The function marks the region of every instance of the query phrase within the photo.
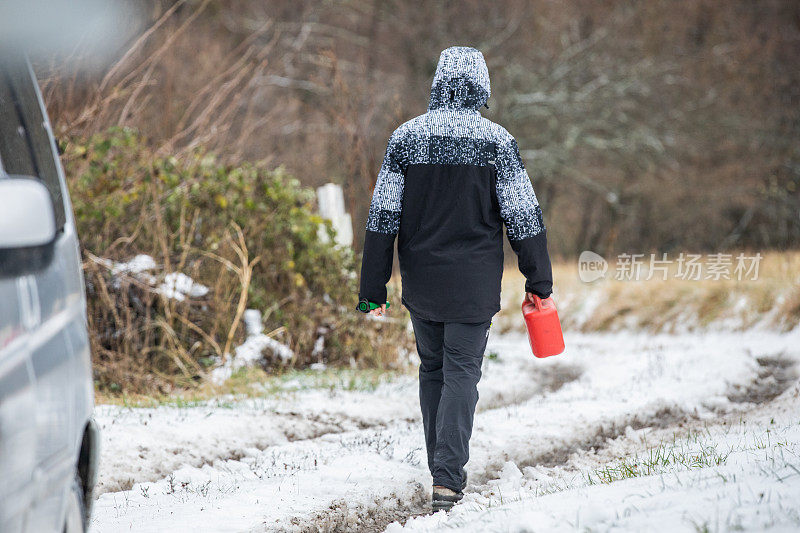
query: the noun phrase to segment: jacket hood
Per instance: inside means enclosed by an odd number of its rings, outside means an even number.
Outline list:
[[[432,110],[444,108],[455,109],[468,109],[477,110],[486,103],[491,94],[490,83],[487,66],[483,56],[479,50],[469,47],[452,47],[442,50],[433,81],[428,109]]]

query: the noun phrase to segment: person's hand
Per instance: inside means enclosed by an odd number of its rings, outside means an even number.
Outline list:
[[[535,295],[534,294],[530,292],[526,292],[525,299],[527,301],[531,303],[535,303],[534,298]]]
[[[378,308],[373,309],[368,313],[376,317],[381,317],[383,316],[387,313],[387,309],[386,304],[383,304]]]

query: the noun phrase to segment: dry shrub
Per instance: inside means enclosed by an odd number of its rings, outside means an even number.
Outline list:
[[[780,308],[778,315],[778,324],[786,331],[796,328],[800,325],[800,287],[795,287],[793,291],[789,294],[787,296]]]
[[[234,166],[220,165],[213,156],[198,150],[179,158],[154,156],[131,129],[114,129],[83,142],[74,139],[63,146],[77,223],[83,247],[96,378],[100,390],[112,392],[167,392],[175,386],[188,387],[202,381],[209,367],[224,359],[245,336],[240,316],[246,307],[262,310],[265,330],[294,350],[295,358],[287,365],[298,368],[314,362],[383,368],[398,365],[409,346],[404,319],[382,323],[367,321],[353,310],[357,292],[356,258],[350,249],[335,248],[328,239],[320,239],[320,228],[330,233],[330,225],[314,213],[314,194],[282,171],[246,164]],[[157,289],[168,273],[183,273],[209,288],[207,295],[178,300],[164,296]],[[114,272],[109,260],[126,261],[138,254],[149,254],[159,267],[142,275]],[[270,370],[285,365],[266,353]],[[313,350],[321,336],[324,349]]]
[[[180,302],[160,295],[151,285],[132,275],[123,274],[113,275],[107,266],[91,257],[84,265],[88,302],[88,312],[94,368],[98,389],[110,392],[156,392],[168,394],[173,385],[188,387],[204,378],[206,367],[213,361],[207,357],[212,353],[218,353],[219,346],[215,340],[215,318],[227,314],[215,306],[213,299],[188,299]],[[210,326],[210,334],[205,331]]]

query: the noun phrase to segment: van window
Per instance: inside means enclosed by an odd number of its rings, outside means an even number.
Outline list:
[[[0,68],[0,137],[0,163],[7,174],[16,174],[36,177],[43,181],[51,195],[54,207],[57,228],[62,228],[65,222],[65,214],[62,191],[58,173],[57,163],[34,84],[26,61],[10,62],[6,61]]]
[[[35,175],[33,158],[15,101],[12,90],[4,72],[0,72],[0,162],[6,174],[14,174],[31,176]]]

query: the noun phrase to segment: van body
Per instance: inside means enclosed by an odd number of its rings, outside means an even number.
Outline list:
[[[96,477],[98,454],[98,431],[91,417],[94,403],[85,295],[77,234],[65,180],[48,117],[32,69],[24,55],[4,52],[0,60],[0,481],[0,529],[3,533],[64,531],[71,533],[86,531]]]

